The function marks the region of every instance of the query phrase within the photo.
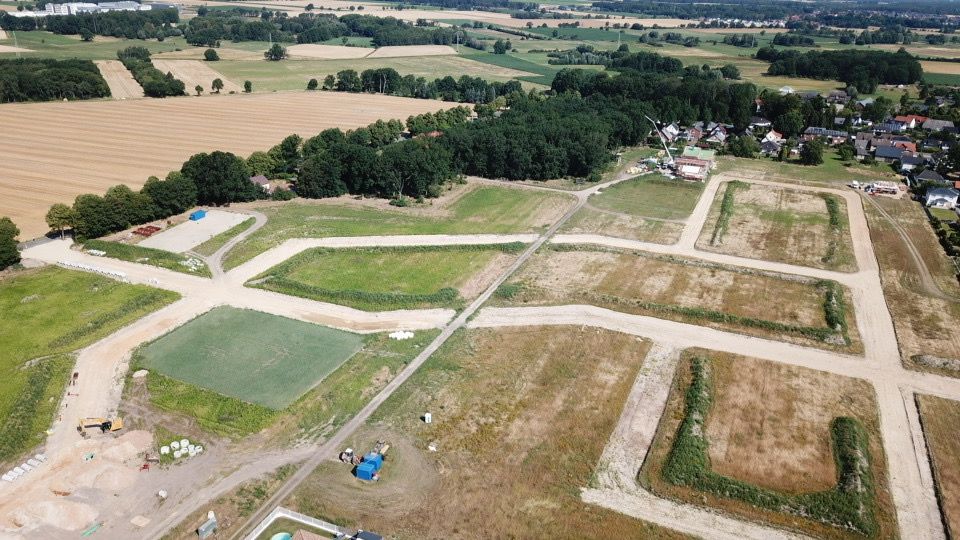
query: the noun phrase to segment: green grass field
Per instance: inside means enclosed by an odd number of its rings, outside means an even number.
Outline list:
[[[274,409],[283,409],[297,399],[359,350],[362,340],[360,336],[346,332],[249,310],[222,307],[216,308],[144,347],[141,352],[140,364],[170,377],[232,397]]]
[[[494,246],[467,246],[404,248],[338,249],[315,249],[306,251],[267,271],[254,281],[257,287],[292,295],[345,305],[371,311],[377,311],[403,308],[458,307],[464,302],[458,290],[500,253],[524,249],[522,243]]]
[[[43,31],[37,31],[25,32],[19,31],[15,33],[18,46],[36,52],[29,57],[38,57],[60,59],[76,58],[94,60],[108,59],[117,60],[116,51],[133,45],[146,47],[154,54],[195,48],[185,42],[183,38],[169,38],[161,42],[154,40],[127,40],[103,37],[99,37],[91,42],[82,42],[78,36],[65,36]],[[0,53],[0,58],[14,57],[15,53]],[[8,32],[9,44],[13,42],[11,32]]]
[[[541,215],[572,204],[573,197],[565,194],[491,186],[482,186],[464,195],[449,207],[449,215],[438,217],[417,215],[405,210],[380,210],[339,205],[289,204],[258,209],[269,217],[266,225],[234,248],[226,257],[225,268],[233,268],[289,238],[380,235],[494,233],[513,233],[542,231],[548,223]]]
[[[143,286],[123,284],[100,276],[57,268],[21,273],[0,281],[0,411],[0,461],[5,461],[39,443],[55,411],[74,360],[64,353],[83,347],[111,333],[115,330],[175,300],[177,294]],[[37,359],[35,363],[25,364],[32,359]]]
[[[660,177],[646,176],[616,184],[606,189],[601,193],[590,198],[590,204],[598,208],[640,217],[663,219],[684,219],[692,212],[703,190],[704,183],[664,179]]]

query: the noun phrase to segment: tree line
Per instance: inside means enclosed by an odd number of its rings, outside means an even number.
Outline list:
[[[93,61],[73,59],[63,60],[28,58],[0,60],[0,103],[12,102],[86,99],[107,97],[111,95],[109,88]]]
[[[913,84],[922,78],[923,70],[917,59],[902,49],[895,53],[884,51],[847,49],[822,51],[807,51],[802,53],[794,50],[780,50],[769,46],[758,49],[755,58],[771,62],[767,74],[820,79],[834,79],[842,81],[864,93],[873,93],[878,84]]]
[[[424,78],[411,75],[401,76],[394,68],[379,68],[365,70],[359,73],[352,69],[343,70],[334,75],[328,75],[323,82],[323,89],[357,93],[361,92],[378,93],[398,96],[482,104],[490,103],[499,97],[508,95],[521,90],[521,84],[515,80],[504,82],[490,82],[478,77],[462,76],[458,79],[448,76],[429,81]]]
[[[132,11],[117,11],[93,13],[85,13],[74,15],[53,15],[37,18],[27,17],[19,18],[3,13],[0,17],[0,29],[18,31],[46,30],[56,34],[67,35],[100,35],[131,39],[162,39],[166,37],[180,35],[181,31],[172,25],[179,23],[179,15],[176,9]]]
[[[118,58],[131,73],[134,78],[142,87],[146,96],[158,98],[185,95],[185,84],[170,73],[165,74],[152,65],[149,49],[133,46],[117,51]]]

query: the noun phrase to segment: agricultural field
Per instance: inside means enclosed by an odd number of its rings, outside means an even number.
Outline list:
[[[287,407],[357,352],[363,339],[358,335],[317,325],[258,312],[220,306],[142,348],[138,364],[169,377],[231,397],[277,410]]]
[[[498,292],[499,304],[513,306],[536,305],[588,304],[623,312],[652,316],[818,347],[861,350],[853,313],[845,307],[843,298],[848,295],[841,286],[835,283],[714,264],[696,260],[632,251],[573,245],[552,245],[539,251]],[[839,310],[830,305],[838,301]]]
[[[888,485],[885,455],[879,432],[879,421],[873,390],[867,382],[803,368],[714,351],[688,350],[681,361],[663,418],[638,479],[658,495],[793,529],[817,538],[887,538],[896,535],[896,521]],[[864,485],[862,493],[851,486]]]
[[[18,272],[0,280],[0,371],[0,419],[0,462],[5,462],[40,442],[57,408],[73,362],[70,352],[82,348],[176,299],[177,294],[143,286],[122,284],[104,277],[57,268]]]
[[[95,62],[100,72],[110,89],[112,97],[119,100],[139,98],[144,97],[144,93],[142,88],[133,77],[129,70],[118,60],[101,60]]]
[[[943,520],[947,530],[947,538],[955,538],[960,531],[960,467],[960,439],[956,435],[956,429],[960,422],[960,402],[945,399],[937,397],[917,394],[916,400],[920,410],[921,420],[928,449],[929,449],[937,494],[943,514]]]
[[[481,294],[526,246],[522,243],[497,245],[425,247],[406,248],[316,249],[306,251],[265,272],[249,283],[253,286],[286,294],[373,311],[438,307],[460,307]]]
[[[793,190],[732,180],[718,191],[697,243],[699,249],[758,259],[849,272],[857,270],[850,236],[845,199],[836,195]]]
[[[605,509],[585,504],[579,499],[579,489],[589,484],[593,471],[650,345],[632,336],[601,330],[570,327],[537,327],[505,330],[461,330],[421,367],[346,444],[354,448],[366,448],[377,439],[387,439],[393,444],[379,482],[368,484],[353,478],[348,465],[326,461],[283,505],[343,525],[390,532],[400,537],[446,538],[483,532],[489,537],[642,537],[673,538],[681,536]],[[418,419],[426,411],[433,411],[433,423],[428,425]],[[587,407],[582,400],[583,388],[589,388],[593,399]],[[426,450],[429,443],[436,444],[436,454]]]
[[[899,182],[900,178],[889,165],[879,163],[872,165],[867,165],[857,162],[845,163],[840,160],[834,149],[824,149],[824,163],[816,166],[803,166],[794,161],[782,162],[767,158],[752,159],[729,156],[721,156],[718,160],[718,166],[714,173],[715,178],[721,174],[731,177],[765,180],[791,184],[816,185],[827,187],[844,187],[852,180],[863,182],[871,182],[877,180],[890,180]]]
[[[10,216],[22,230],[21,240],[34,238],[47,232],[44,216],[50,205],[57,202],[70,203],[79,193],[103,193],[110,185],[125,184],[138,189],[150,175],[164,176],[169,171],[179,169],[192,154],[205,151],[222,150],[246,156],[255,151],[268,149],[293,132],[308,137],[330,127],[353,128],[367,125],[379,119],[402,118],[451,106],[438,101],[411,99],[377,95],[305,92],[280,95],[261,94],[224,96],[218,99],[182,99],[10,104],[0,107],[0,125],[30,129],[0,129],[0,159],[6,172],[0,182],[0,215]],[[57,152],[50,152],[45,142],[58,141]],[[23,185],[37,186],[32,190],[21,189]]]
[[[917,203],[906,199],[872,198],[864,206],[877,259],[879,263],[883,290],[896,330],[901,353],[906,367],[939,373],[960,378],[960,338],[951,330],[960,315],[960,290],[954,277],[953,265],[944,253],[923,211]],[[910,240],[930,274],[931,281],[922,278],[912,253],[902,239],[898,231],[885,216],[890,216]],[[881,208],[887,215],[880,214]]]
[[[564,233],[591,233],[668,244],[675,243],[679,238],[687,218],[695,207],[705,184],[670,180],[653,175],[647,175],[616,184],[591,197],[588,202],[563,228]]]
[[[453,186],[439,198],[423,206],[398,209],[381,200],[357,200],[347,197],[329,200],[307,201],[278,205],[252,206],[269,217],[267,224],[235,247],[225,259],[225,268],[233,268],[290,238],[305,238],[378,235],[497,233],[541,232],[547,225],[560,217],[575,201],[571,195],[518,188],[468,184]]]
[[[201,57],[204,49],[191,47],[183,38],[168,38],[161,42],[154,40],[126,40],[104,36],[96,36],[92,42],[83,42],[79,36],[71,36],[59,35],[44,31],[33,31],[29,32],[17,31],[16,36],[19,47],[33,51],[39,57],[58,59],[67,59],[74,58],[94,60],[117,60],[116,51],[132,45],[146,47],[154,54],[190,49],[197,49]],[[9,57],[0,49],[0,58]],[[12,40],[4,45],[12,45]]]
[[[212,81],[219,78],[223,82],[224,86],[221,92],[225,94],[242,92],[242,86],[226,78],[211,67],[211,63],[194,60],[171,60],[159,59],[153,59],[153,65],[163,73],[172,73],[174,77],[184,82],[188,93],[192,93],[195,86],[199,85],[208,93],[213,93]]]

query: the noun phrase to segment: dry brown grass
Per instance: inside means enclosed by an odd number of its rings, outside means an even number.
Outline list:
[[[924,71],[928,73],[960,74],[960,63],[954,62],[922,61],[920,63]],[[959,51],[953,51],[955,56]]]
[[[409,438],[399,446],[401,455],[388,457],[380,483],[363,483],[350,476],[349,467],[333,465],[315,475],[285,505],[329,520],[411,538],[675,538],[679,535],[601,508],[586,505],[579,499],[579,489],[588,484],[650,344],[631,336],[601,330],[564,327],[535,327],[518,329],[474,330],[457,334],[383,406],[361,436],[348,443],[362,449],[372,440],[385,435]],[[433,411],[434,423],[427,425],[418,419],[426,411]],[[438,445],[436,454],[425,450],[430,442]]]
[[[408,46],[387,46],[378,48],[369,54],[368,58],[418,57],[425,56],[435,56],[456,55],[457,51],[452,47],[445,45],[412,45]]]
[[[888,483],[886,461],[881,439],[875,397],[871,387],[863,381],[808,369],[736,355],[692,348],[685,352],[674,382],[664,415],[640,475],[641,482],[662,496],[713,508],[748,518],[798,530],[817,538],[864,538],[857,533],[848,532],[795,516],[759,509],[741,501],[719,497],[662,481],[661,472],[683,416],[684,395],[691,380],[690,359],[696,356],[710,358],[714,398],[707,424],[709,454],[713,470],[728,477],[786,493],[809,493],[832,488],[837,482],[831,446],[830,423],[835,417],[843,415],[857,418],[868,431],[874,483],[877,489],[878,519],[882,539],[896,536],[896,526]]]
[[[181,166],[193,153],[223,149],[246,157],[255,150],[266,150],[293,132],[308,137],[330,127],[353,128],[366,125],[378,119],[400,119],[450,106],[441,102],[365,94],[296,93],[237,95],[203,99],[175,98],[159,100],[104,101],[8,104],[0,108],[0,125],[12,128],[0,130],[0,161],[3,165],[3,174],[0,178],[0,216],[10,216],[20,227],[22,241],[48,232],[43,218],[50,205],[57,202],[71,203],[81,193],[101,193],[111,186],[122,183],[137,188],[151,175],[162,175]]]
[[[664,244],[673,244],[678,241],[683,229],[683,223],[653,220],[621,213],[609,212],[594,208],[587,207],[580,209],[564,227],[562,231],[570,233],[600,233],[610,236]]]
[[[18,53],[16,52],[25,53],[35,52],[34,51],[22,48],[14,47],[15,46],[0,45],[0,53]]]
[[[119,100],[135,98],[142,98],[144,93],[142,88],[133,77],[129,70],[118,60],[102,60],[96,62],[97,67],[107,83],[110,89],[112,97]]]
[[[241,87],[210,67],[209,63],[196,60],[170,60],[157,58],[152,60],[153,65],[163,73],[172,73],[174,77],[184,82],[188,93],[192,93],[195,86],[200,85],[207,93],[213,93],[212,81],[218,78],[224,83],[224,87],[220,92],[226,94],[233,92],[238,93],[242,91]]]
[[[736,190],[734,208],[726,232],[716,244],[711,244],[724,190],[718,192],[697,243],[699,249],[758,259],[775,261],[804,266],[843,271],[855,271],[856,267],[849,230],[846,223],[847,209],[844,199],[835,196],[843,218],[843,227],[839,234],[832,232],[825,200],[819,194],[769,186],[748,184]]]
[[[949,538],[956,538],[960,531],[960,437],[957,437],[957,428],[960,424],[960,402],[924,395],[917,395],[917,402],[920,409],[922,424],[933,467],[937,494]]]
[[[330,45],[314,44],[299,44],[287,47],[288,54],[294,57],[301,57],[325,59],[349,59],[362,58],[369,55],[376,49],[363,47],[351,47]]]
[[[747,271],[704,262],[642,253],[585,247],[579,250],[567,251],[549,249],[538,252],[521,270],[513,282],[522,284],[521,292],[507,303],[514,305],[550,305],[576,303],[592,304],[623,312],[648,315],[821,347],[828,345],[799,335],[782,333],[730,323],[719,323],[699,318],[686,317],[682,314],[650,310],[637,303],[644,302],[717,311],[734,315],[800,326],[825,327],[823,308],[824,295],[813,281],[800,278],[785,279],[778,275]],[[847,315],[854,350],[860,349],[852,314]]]

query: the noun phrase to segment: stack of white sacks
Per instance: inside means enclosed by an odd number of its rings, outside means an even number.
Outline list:
[[[8,482],[13,482],[37,468],[45,462],[47,458],[44,454],[36,454],[33,458],[29,459],[25,462],[9,471],[1,476],[2,480]]]

